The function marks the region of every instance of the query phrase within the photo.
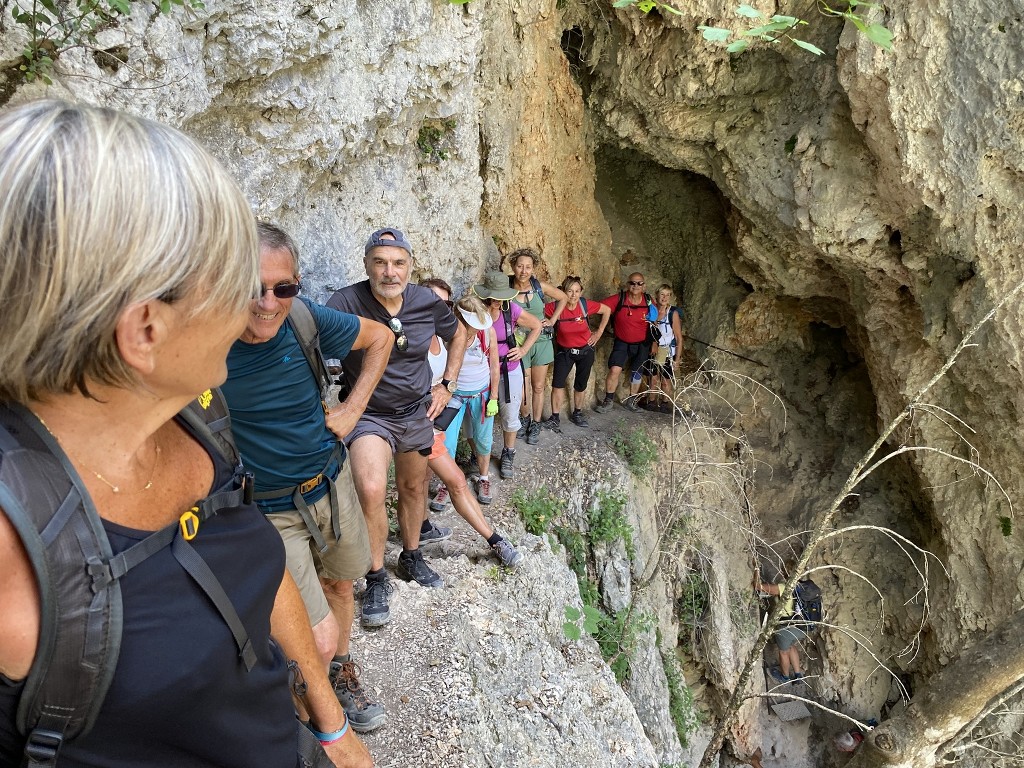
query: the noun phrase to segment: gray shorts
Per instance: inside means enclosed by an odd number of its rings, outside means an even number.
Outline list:
[[[806,633],[801,629],[794,626],[787,626],[775,633],[774,639],[780,651],[786,651],[796,643],[802,641],[808,637]]]
[[[346,447],[350,447],[359,438],[368,435],[378,436],[390,445],[392,453],[418,452],[425,456],[429,455],[434,442],[433,423],[426,415],[428,404],[424,402],[408,414],[400,415],[393,415],[365,412],[354,428],[345,439]]]
[[[338,493],[341,540],[335,542],[332,521],[329,492],[310,506],[310,511],[328,545],[324,552],[319,552],[311,534],[298,510],[290,510],[265,514],[267,518],[279,532],[285,544],[287,567],[299,589],[312,625],[316,625],[328,615],[330,609],[319,579],[350,581],[361,577],[369,570],[371,562],[367,528],[356,494],[349,461],[345,460],[335,481]]]

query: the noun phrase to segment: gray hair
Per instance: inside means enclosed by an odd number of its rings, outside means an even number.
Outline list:
[[[261,249],[274,250],[285,250],[291,255],[293,268],[293,275],[299,275],[299,255],[298,248],[292,237],[277,225],[260,220],[257,224],[257,230]]]
[[[0,291],[5,303],[0,322],[0,399],[24,402],[55,393],[78,391],[88,396],[87,382],[124,386],[137,380],[135,373],[121,358],[114,335],[123,311],[132,304],[156,299],[170,303],[188,298],[187,316],[212,312],[243,312],[259,286],[259,252],[254,217],[242,192],[219,163],[193,140],[166,125],[102,108],[44,99],[0,113],[0,242],[4,251],[0,266]]]

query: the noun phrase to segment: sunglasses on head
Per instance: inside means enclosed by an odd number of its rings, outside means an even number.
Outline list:
[[[272,292],[277,299],[288,299],[296,297],[301,289],[301,283],[296,282],[294,283],[283,282],[270,287],[266,287],[261,284],[259,298],[265,296],[268,291]]]
[[[632,281],[633,280],[629,281],[629,286],[642,286],[646,283],[643,281]]]
[[[404,331],[402,323],[397,317],[391,317],[387,324],[390,329],[396,335],[396,346],[400,353],[407,350],[409,346],[409,341],[407,336]]]

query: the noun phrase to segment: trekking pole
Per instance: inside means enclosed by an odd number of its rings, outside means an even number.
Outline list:
[[[770,367],[762,362],[739,354],[685,334],[682,334],[683,337],[692,341],[702,344],[706,346],[733,356],[746,361],[765,367]]]

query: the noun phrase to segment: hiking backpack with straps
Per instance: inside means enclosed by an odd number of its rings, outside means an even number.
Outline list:
[[[231,631],[246,669],[255,666],[256,656],[243,624],[218,580],[190,543],[204,521],[226,508],[252,503],[252,479],[237,460],[226,404],[218,390],[205,392],[180,413],[181,418],[228,456],[234,469],[232,481],[182,514],[179,520],[155,532],[117,555],[113,554],[101,520],[78,475],[52,435],[26,408],[16,404],[0,405],[0,503],[25,548],[39,587],[40,621],[38,646],[18,704],[14,725],[26,738],[24,765],[34,768],[55,766],[61,745],[91,731],[115,673],[124,621],[119,578],[166,546],[214,605]]]
[[[625,305],[626,291],[620,291],[617,304],[610,317],[610,329],[614,338],[618,338],[615,332],[615,320],[618,313]],[[657,329],[655,323],[651,323],[649,319],[647,321],[647,333],[645,341],[648,343],[656,343],[661,333]],[[651,296],[645,292],[643,295],[645,302],[645,309],[648,313],[653,305],[653,301]]]
[[[287,320],[313,373],[319,389],[322,404],[325,414],[330,410],[328,405],[330,392],[333,381],[319,344],[319,330],[311,311],[306,303],[302,299],[294,302],[288,314]],[[344,400],[349,390],[343,369],[336,382],[342,387],[339,393],[339,400]]]
[[[794,592],[794,612],[792,620],[802,625],[807,630],[814,630],[823,619],[823,613],[822,594],[821,589],[809,578],[797,582]]]

